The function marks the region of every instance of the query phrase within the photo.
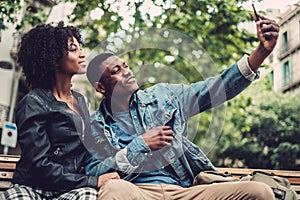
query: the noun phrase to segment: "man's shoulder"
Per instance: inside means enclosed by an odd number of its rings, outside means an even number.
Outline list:
[[[101,109],[98,108],[97,110],[91,113],[90,117],[91,121],[95,121],[93,120],[100,121],[104,121],[104,116],[102,112],[101,113]]]
[[[155,101],[163,103],[170,100],[171,98],[178,97],[178,96],[181,92],[179,91],[182,90],[182,84],[175,84],[163,83],[159,83],[155,85],[150,87],[143,90],[140,90],[136,93],[137,97],[142,104],[148,104]]]
[[[141,90],[141,94],[145,94],[158,93],[164,92],[169,93],[167,92],[172,92],[173,88],[177,86],[178,87],[182,84],[176,84],[162,83],[158,83],[154,85],[143,90]]]

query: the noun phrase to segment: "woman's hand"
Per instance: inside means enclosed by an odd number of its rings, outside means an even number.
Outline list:
[[[120,177],[118,173],[116,172],[110,172],[112,173],[107,173],[102,175],[98,177],[98,189],[102,187],[104,184],[106,182],[112,179],[120,179]]]

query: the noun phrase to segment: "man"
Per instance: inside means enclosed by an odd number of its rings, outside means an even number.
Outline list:
[[[93,150],[99,151],[97,155],[98,160],[92,160],[85,170],[88,175],[97,175],[113,171],[117,171],[124,180],[109,180],[100,190],[99,199],[217,199],[274,199],[271,189],[263,183],[245,182],[237,182],[192,186],[193,178],[202,170],[217,170],[197,146],[187,139],[187,124],[188,118],[203,111],[220,104],[234,97],[251,84],[252,81],[258,78],[257,70],[264,60],[273,50],[277,42],[279,27],[275,22],[260,15],[261,20],[257,22],[257,31],[260,44],[249,56],[245,56],[218,76],[189,85],[177,84],[159,84],[144,90],[140,90],[132,72],[124,61],[115,55],[108,53],[98,55],[89,63],[87,75],[90,82],[98,92],[102,93],[105,97],[91,119],[92,123],[92,133],[98,146]]]

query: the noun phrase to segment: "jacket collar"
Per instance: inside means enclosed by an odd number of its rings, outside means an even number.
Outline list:
[[[136,105],[145,105],[150,104],[155,101],[156,101],[154,96],[147,93],[146,91],[142,90],[138,90],[138,91],[133,93],[131,99],[129,103],[130,107],[135,104]],[[103,121],[101,120],[110,121],[114,121],[114,118],[109,111],[108,106],[109,105],[106,98],[104,98],[100,104],[99,108],[96,112],[96,114],[93,118],[98,121]]]

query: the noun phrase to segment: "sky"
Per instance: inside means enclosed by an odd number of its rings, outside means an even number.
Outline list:
[[[290,5],[292,5],[298,2],[300,0],[259,0],[261,1],[257,0],[253,2],[255,2],[255,6],[258,11],[260,10],[264,10],[268,8],[271,8],[280,9],[281,13],[285,12],[287,10],[287,6]],[[252,1],[253,0],[250,0],[243,6],[247,9],[252,9],[251,5]]]

